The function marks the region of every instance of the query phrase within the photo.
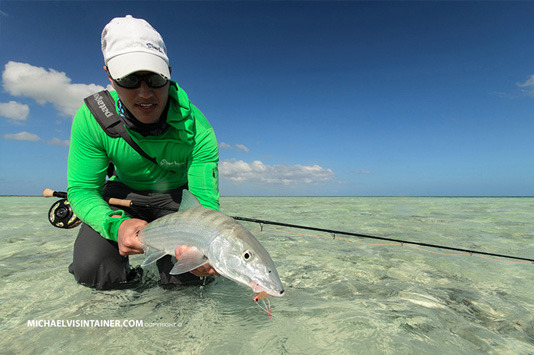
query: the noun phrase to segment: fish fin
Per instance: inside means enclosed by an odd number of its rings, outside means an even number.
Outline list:
[[[152,253],[146,258],[141,266],[144,267],[160,259],[167,254],[163,251],[154,251],[156,252]]]
[[[201,206],[201,205],[197,198],[188,190],[184,189],[183,191],[182,198],[179,210],[180,211],[196,207]]]
[[[172,269],[169,274],[176,275],[184,273],[199,267],[205,264],[209,261],[207,257],[198,249],[195,247],[193,247],[188,249],[185,253],[181,254],[179,258]]]

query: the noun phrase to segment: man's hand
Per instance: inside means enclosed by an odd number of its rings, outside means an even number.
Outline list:
[[[205,277],[213,275],[218,276],[220,276],[218,272],[210,265],[209,264],[205,264],[193,270],[189,271],[191,273],[196,276],[201,277]],[[190,247],[186,246],[187,245],[183,245],[175,249],[175,254],[177,259],[179,259],[181,255],[187,251]]]
[[[144,253],[142,246],[137,234],[142,228],[148,224],[145,220],[137,219],[131,218],[133,219],[127,219],[122,222],[119,227],[117,239],[119,250],[119,254],[123,256],[131,255],[136,254],[140,254]]]
[[[137,234],[142,228],[148,224],[145,220],[131,218],[123,221],[119,228],[117,241],[120,255],[127,256],[127,255],[140,254],[144,253],[144,252]],[[204,277],[213,275],[220,276],[216,270],[210,264],[206,264],[190,271],[194,276]],[[185,244],[175,249],[176,258],[179,259],[181,255],[189,249]]]

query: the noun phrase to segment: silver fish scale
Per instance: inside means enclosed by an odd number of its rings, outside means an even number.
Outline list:
[[[161,250],[170,251],[180,245],[186,244],[195,246],[206,251],[211,241],[215,236],[223,234],[227,235],[238,223],[234,220],[223,213],[199,206],[162,217],[146,226],[140,235],[145,245]]]

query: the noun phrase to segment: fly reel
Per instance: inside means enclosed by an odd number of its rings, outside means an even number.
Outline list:
[[[68,200],[65,198],[60,200],[59,200],[52,205],[49,211],[49,220],[52,225],[58,228],[62,228],[67,229],[73,228],[79,225],[81,221],[74,213],[72,209]]]

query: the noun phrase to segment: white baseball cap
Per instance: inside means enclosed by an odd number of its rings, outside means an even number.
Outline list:
[[[169,61],[165,44],[161,36],[149,23],[142,19],[133,18],[130,14],[125,17],[117,17],[110,21],[105,27],[102,33],[101,40],[101,46],[105,63],[112,78],[119,79],[138,71],[148,71],[160,74],[170,80]]]

